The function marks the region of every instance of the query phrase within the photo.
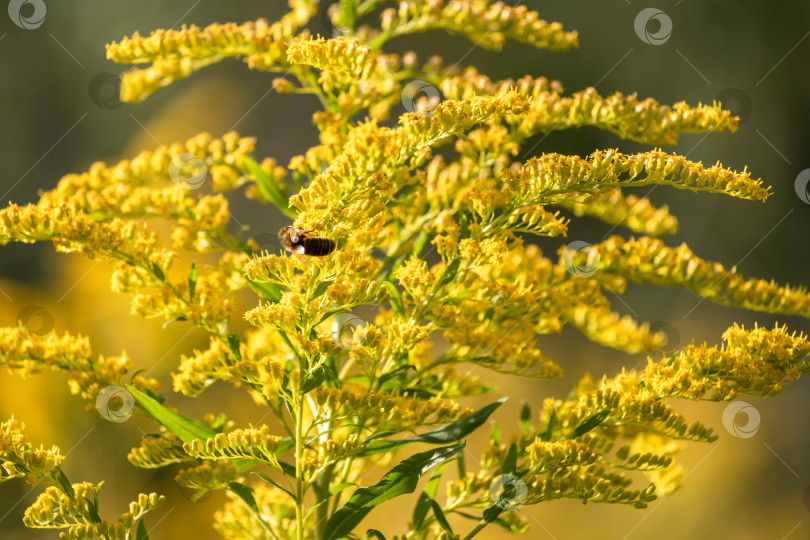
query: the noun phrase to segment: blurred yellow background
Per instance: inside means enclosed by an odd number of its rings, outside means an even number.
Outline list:
[[[524,2],[528,7],[581,33],[579,50],[556,54],[510,43],[499,53],[477,49],[465,40],[441,34],[411,36],[391,42],[390,51],[416,50],[422,59],[437,53],[449,64],[474,65],[494,78],[542,75],[560,80],[571,93],[594,84],[600,93],[633,92],[669,103],[685,100],[692,104],[723,98],[744,119],[737,134],[686,135],[674,150],[697,161],[750,170],[774,188],[766,205],[663,188],[650,192],[653,203],[668,204],[682,225],[676,238],[664,238],[670,246],[686,242],[699,256],[737,267],[743,274],[808,285],[810,207],[794,193],[794,178],[810,165],[806,132],[809,113],[810,4],[794,0],[770,7],[760,3],[678,2],[657,5],[672,22],[672,35],[660,46],[643,42],[633,25],[642,5],[626,2]],[[311,121],[316,99],[270,92],[273,75],[251,72],[238,62],[225,62],[160,91],[141,104],[115,106],[114,97],[98,94],[97,75],[124,71],[105,60],[104,44],[135,32],[147,35],[152,29],[280,16],[286,10],[282,2],[110,2],[84,0],[49,4],[43,25],[27,31],[0,14],[0,111],[0,204],[34,202],[38,190],[52,188],[63,174],[83,171],[95,160],[114,161],[206,131],[217,137],[232,129],[258,138],[257,157],[272,156],[282,164],[317,141]],[[687,471],[684,488],[644,510],[564,500],[519,510],[532,524],[531,538],[559,540],[673,538],[708,539],[810,538],[810,414],[810,382],[802,378],[780,395],[766,399],[742,398],[760,411],[760,428],[752,438],[733,437],[720,420],[726,404],[677,403],[686,416],[715,427],[721,438],[713,445],[687,445],[680,459]],[[210,515],[225,499],[220,494],[193,504],[173,485],[174,470],[143,471],[133,468],[124,457],[145,432],[157,431],[154,422],[139,417],[115,424],[83,411],[83,401],[70,394],[62,376],[46,373],[24,380],[0,372],[0,419],[14,415],[25,423],[33,444],[58,444],[67,456],[65,472],[72,481],[108,481],[102,491],[102,515],[116,516],[139,491],[157,491],[167,495],[166,505],[148,518],[151,539],[215,538]],[[18,314],[27,306],[41,306],[52,316],[55,331],[88,334],[96,354],[114,355],[126,350],[136,366],[159,378],[166,393],[172,388],[169,374],[183,354],[208,342],[201,332],[181,322],[167,326],[129,317],[128,298],[109,293],[109,266],[74,256],[56,255],[51,245],[10,245],[0,248],[0,326],[15,326]],[[515,432],[523,399],[536,411],[546,396],[564,396],[581,374],[610,375],[645,360],[590,344],[573,330],[542,338],[545,353],[565,367],[566,376],[555,381],[530,381],[487,374],[500,390],[469,405],[477,407],[504,394],[512,398],[494,415],[506,436]],[[683,290],[632,286],[614,305],[616,310],[673,327],[682,346],[692,341],[716,343],[731,322],[771,326],[778,320],[807,333],[810,322],[796,317],[774,317],[710,304]],[[241,394],[218,384],[196,401],[171,393],[168,401],[190,417],[225,411],[238,424],[259,423],[266,413]],[[54,532],[27,530],[21,524],[22,513],[41,490],[16,481],[0,485],[0,539],[54,538]],[[615,147],[632,152],[643,147],[589,128],[537,137],[534,154],[552,151],[584,155],[597,148]],[[237,196],[231,198],[232,215],[255,232],[273,234],[286,221],[279,212]],[[403,533],[410,506],[398,501],[381,506],[362,523],[391,535]],[[610,228],[584,219],[571,225],[569,239],[599,242]],[[492,526],[477,538],[508,538]],[[474,449],[486,438],[487,427],[468,441]],[[541,242],[549,254],[563,241]],[[323,23],[317,16],[310,28],[324,33]]]

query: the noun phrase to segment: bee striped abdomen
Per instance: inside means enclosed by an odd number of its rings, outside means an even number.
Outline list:
[[[323,237],[305,237],[303,240],[304,252],[306,255],[317,256],[324,256],[333,252],[336,247],[336,242],[331,239]]]

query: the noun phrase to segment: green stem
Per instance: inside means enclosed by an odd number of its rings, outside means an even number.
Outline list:
[[[297,391],[296,408],[296,430],[295,445],[296,467],[296,504],[297,540],[304,540],[304,491],[303,486],[304,482],[303,473],[304,433],[303,418],[304,408],[302,387],[306,377],[306,373],[303,367],[299,369],[300,373]]]
[[[464,540],[468,540],[472,539],[475,535],[486,527],[488,523],[487,521],[482,520],[477,524],[475,528],[470,531],[463,539]]]

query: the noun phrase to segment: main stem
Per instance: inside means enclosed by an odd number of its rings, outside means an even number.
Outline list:
[[[304,408],[302,386],[304,379],[304,373],[302,373],[299,379],[297,391],[296,414],[296,433],[295,444],[296,466],[296,502],[297,540],[304,540],[304,488],[303,469],[304,435],[303,416]]]

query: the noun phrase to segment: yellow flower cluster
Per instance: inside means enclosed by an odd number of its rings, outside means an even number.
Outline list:
[[[143,437],[139,446],[131,449],[127,457],[128,461],[137,467],[150,469],[163,467],[168,465],[190,461],[190,458],[183,449],[182,442],[173,434],[161,426],[160,434],[149,434]]]
[[[644,372],[633,377],[640,379],[648,390],[659,395],[695,399],[731,400],[741,393],[766,396],[781,393],[784,384],[794,381],[802,374],[810,372],[810,343],[803,334],[798,335],[789,333],[786,328],[778,326],[771,330],[755,326],[751,331],[735,324],[724,333],[725,347],[710,347],[706,345],[687,345],[666,360],[655,362],[650,359]]]
[[[196,439],[190,443],[185,443],[183,447],[187,454],[195,458],[216,460],[237,458],[256,459],[264,462],[281,471],[281,468],[275,454],[283,438],[270,434],[269,426],[265,425],[259,428],[236,429],[227,433],[219,433],[215,437],[204,440]]]
[[[225,489],[230,483],[238,480],[240,475],[238,467],[234,463],[227,461],[217,461],[215,462],[206,462],[200,465],[184,469],[178,472],[175,478],[177,484],[192,491],[191,497],[193,501],[198,499],[210,491]]]
[[[54,446],[48,451],[41,446],[35,449],[29,442],[23,432],[24,424],[13,418],[0,424],[0,463],[2,467],[0,471],[0,483],[14,478],[23,477],[29,485],[45,481],[55,482],[56,469],[65,461],[58,447]]]
[[[633,353],[660,345],[663,335],[612,310],[607,292],[621,295],[629,281],[686,287],[713,301],[777,313],[810,315],[808,290],[749,279],[647,236],[635,241],[612,237],[586,251],[563,248],[559,265],[528,243],[529,236],[566,236],[569,222],[560,209],[653,236],[675,232],[679,223],[668,211],[622,189],[657,184],[765,201],[770,190],[750,175],[657,150],[627,155],[611,149],[582,157],[546,153],[518,161],[524,142],[540,132],[591,126],[643,144],[674,144],[681,133],[735,130],[739,120],[717,105],[670,105],[619,93],[602,96],[593,88],[565,95],[561,84],[540,76],[494,81],[472,68],[447,67],[438,57],[422,62],[413,53],[387,54],[380,49],[395,36],[438,30],[459,34],[485,47],[499,50],[507,39],[560,52],[577,45],[577,35],[523,7],[484,0],[401,1],[389,9],[379,1],[340,2],[332,21],[337,39],[312,38],[304,27],[319,7],[317,0],[290,0],[291,11],[280,20],[185,27],[132,36],[107,47],[109,60],[144,65],[124,74],[120,92],[124,101],[140,101],[158,89],[225,58],[239,57],[252,69],[286,73],[272,85],[279,92],[313,95],[325,108],[312,116],[320,135],[319,144],[292,158],[286,170],[271,159],[254,161],[255,140],[231,132],[218,139],[205,134],[113,164],[96,163],[85,173],[66,176],[34,206],[0,209],[0,243],[52,241],[60,251],[75,251],[115,262],[112,290],[132,294],[132,314],[190,323],[210,334],[210,346],[183,356],[173,376],[174,390],[195,397],[218,380],[244,388],[276,417],[287,438],[272,434],[269,425],[236,430],[221,417],[208,417],[194,440],[171,433],[171,423],[130,451],[129,462],[147,469],[185,463],[175,479],[195,500],[212,490],[226,489],[232,500],[216,516],[216,528],[225,538],[319,538],[348,497],[364,498],[363,473],[371,463],[389,463],[395,449],[435,426],[443,426],[439,440],[482,424],[500,403],[475,412],[453,400],[492,390],[484,378],[469,375],[470,365],[524,377],[553,378],[563,369],[541,351],[537,337],[573,326],[593,341]],[[691,345],[645,368],[596,381],[585,376],[566,399],[547,399],[538,415],[524,409],[520,434],[503,444],[496,426],[475,472],[460,469],[459,480],[449,482],[445,506],[435,502],[438,474],[425,491],[432,513],[415,514],[407,538],[449,538],[440,514],[492,508],[492,486],[509,472],[526,487],[520,505],[560,498],[643,506],[678,487],[682,472],[674,462],[679,441],[714,441],[713,430],[678,413],[667,398],[731,399],[740,393],[769,395],[806,371],[810,343],[783,328],[746,330],[735,326],[724,335],[726,346]],[[17,477],[50,485],[26,514],[27,526],[67,528],[67,538],[95,535],[129,539],[135,520],[164,501],[156,495],[143,495],[112,525],[98,517],[97,486],[67,482],[58,449],[32,449],[13,419],[0,426],[1,480]],[[0,365],[25,375],[47,367],[69,373],[72,391],[93,400],[102,385],[119,384],[131,367],[127,356],[93,359],[86,338],[66,336],[33,340],[21,329],[0,329]],[[244,186],[245,196],[278,206],[302,230],[331,239],[337,247],[323,258],[261,252],[257,241],[230,234],[227,192]],[[246,486],[239,475],[258,461],[271,466],[288,484]],[[257,329],[243,334],[231,324],[239,290],[250,288],[259,297],[243,317]],[[159,217],[172,224],[171,250],[142,221]],[[499,524],[517,533],[528,526],[515,512],[501,512]],[[136,375],[131,383],[154,397],[158,383]],[[408,110],[396,123],[382,124],[400,102]],[[299,190],[293,196],[282,180],[288,168]],[[164,407],[133,392],[148,413]],[[379,30],[357,24],[373,15],[383,20]],[[654,483],[633,487],[638,471]],[[587,277],[571,268],[593,268]],[[440,260],[429,260],[434,245]]]
[[[773,313],[798,314],[806,317],[810,316],[810,292],[804,287],[779,286],[773,280],[747,279],[739,275],[734,268],[727,270],[721,264],[709,262],[698,257],[684,244],[676,248],[667,247],[661,240],[648,237],[627,240],[617,236],[613,236],[594,246],[600,257],[598,273],[610,275],[614,274],[637,282],[671,286],[678,285],[683,286],[708,299],[720,303]]]
[[[590,126],[612,132],[623,138],[647,144],[668,145],[676,144],[680,134],[713,131],[736,131],[738,123],[737,118],[719,104],[690,106],[684,102],[679,102],[671,106],[662,104],[651,98],[639,100],[635,94],[627,95],[617,92],[609,96],[601,96],[593,87],[568,96],[563,96],[563,86],[557,81],[550,81],[544,77],[526,77],[516,80],[509,79],[495,82],[471,67],[460,73],[441,78],[439,87],[446,99],[469,99],[474,96],[491,95],[511,88],[529,100],[529,109],[523,114],[505,119],[513,142],[520,142],[540,132]]]
[[[226,492],[231,501],[226,503],[222,509],[216,511],[214,515],[214,529],[227,540],[252,540],[257,538],[294,538],[295,530],[295,511],[288,494],[276,487],[261,483],[251,487],[259,511],[254,513],[244,502],[231,492]]]
[[[0,365],[24,376],[28,376],[44,369],[66,372],[69,376],[68,382],[72,392],[94,403],[98,393],[103,387],[121,384],[123,378],[131,369],[131,360],[125,354],[119,357],[100,357],[93,361],[89,340],[83,336],[72,336],[66,333],[61,338],[54,333],[33,340],[25,328],[0,328]],[[130,384],[139,389],[156,392],[160,384],[154,379],[135,375]]]
[[[311,447],[307,449],[304,455],[304,464],[303,468],[306,479],[310,482],[314,481],[327,467],[347,458],[355,455],[365,450],[366,445],[359,440],[359,436],[354,434],[341,441],[330,439],[313,443]]]
[[[345,389],[327,388],[320,386],[313,391],[312,395],[319,408],[319,416],[334,418],[351,417],[374,417],[376,424],[397,427],[413,425],[426,425],[448,423],[464,418],[474,411],[463,407],[454,401],[434,398],[424,400],[397,396],[371,390],[367,391],[354,391]]]
[[[119,516],[116,523],[101,520],[98,515],[97,493],[100,487],[86,482],[72,484],[72,494],[69,495],[55,487],[48,487],[26,511],[23,520],[27,527],[36,528],[68,528],[67,533],[60,533],[60,538],[73,540],[97,536],[117,540],[128,540],[132,534],[130,530],[143,515],[161,506],[165,500],[164,496],[159,496],[155,493],[138,495],[138,500],[130,503],[129,511]]]
[[[211,338],[209,349],[204,351],[194,350],[193,356],[182,355],[178,371],[172,374],[174,390],[188,396],[197,396],[216,381],[229,379],[229,349],[219,338]]]
[[[183,26],[181,30],[159,30],[144,38],[136,32],[133,36],[107,46],[107,58],[119,63],[140,63],[153,62],[149,68],[133,70],[124,74],[121,85],[121,100],[128,102],[140,102],[158,89],[227,57],[244,57],[249,67],[264,70],[277,70],[285,65],[286,43],[314,13],[317,8],[317,0],[289,0],[292,11],[277,22],[271,24],[263,19],[238,25],[233,23],[223,24],[214,23],[203,29],[196,26]]]
[[[632,231],[656,236],[676,233],[678,229],[678,221],[676,216],[670,214],[667,205],[657,208],[646,198],[640,198],[634,195],[624,195],[618,187],[601,192],[581,193],[570,199],[556,201],[555,205],[571,210],[575,216],[580,217],[585,215],[595,217],[613,225],[621,225]]]
[[[762,180],[752,180],[747,170],[740,173],[725,169],[719,163],[708,168],[699,163],[690,162],[683,157],[656,150],[633,155],[625,155],[613,150],[595,152],[588,158],[584,159],[577,156],[567,156],[550,153],[531,159],[519,169],[504,169],[503,176],[505,183],[518,193],[522,193],[525,200],[549,203],[571,191],[587,192],[619,186],[628,187],[661,184],[696,191],[720,192],[741,198],[764,201],[768,195],[768,189],[762,187]]]
[[[383,33],[373,42],[378,46],[391,37],[397,35],[435,30],[442,30],[463,35],[483,47],[500,50],[507,38],[541,48],[545,48],[556,51],[565,51],[578,45],[578,32],[566,32],[559,23],[550,23],[539,18],[537,12],[528,10],[525,6],[509,6],[502,2],[490,3],[478,0],[434,0],[429,2],[416,2],[400,1],[398,9],[390,8],[382,13],[381,17]]]

